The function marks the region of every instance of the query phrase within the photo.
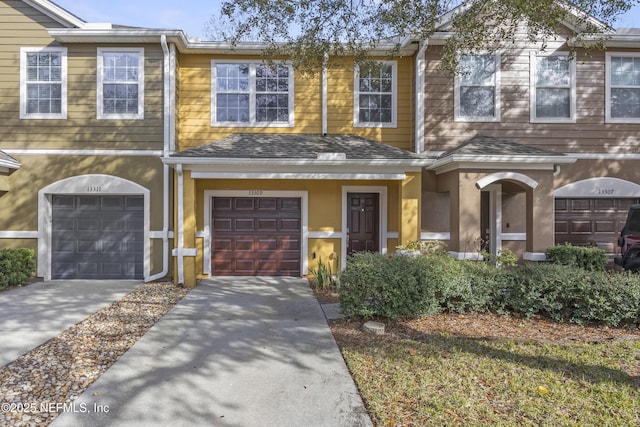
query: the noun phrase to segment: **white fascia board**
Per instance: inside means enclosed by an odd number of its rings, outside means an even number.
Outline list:
[[[160,43],[160,37],[164,34],[167,38],[182,39],[183,44],[187,43],[185,34],[181,30],[165,29],[123,29],[76,28],[72,29],[49,29],[48,34],[60,43],[120,43],[124,42],[147,43]]]
[[[68,27],[81,27],[87,24],[86,22],[56,4],[49,1],[35,0],[23,0],[24,3],[38,10],[59,23]]]
[[[434,161],[431,159],[374,159],[352,160],[329,160],[307,159],[260,159],[238,158],[209,158],[187,157],[168,157],[162,159],[163,163],[170,165],[175,165],[182,164],[185,168],[190,169],[199,166],[215,166],[218,171],[220,166],[227,166],[235,168],[240,167],[244,169],[248,167],[271,167],[280,170],[285,170],[291,167],[306,167],[315,166],[341,168],[345,170],[351,170],[352,167],[362,166],[363,167],[392,168],[405,171],[418,171],[423,167],[431,165]]]
[[[610,48],[640,48],[640,35],[633,34],[621,35],[614,35],[606,34],[599,37],[597,36],[585,37],[584,40],[589,41],[597,41],[604,37],[604,41],[605,47]],[[580,40],[576,40],[575,38],[570,38],[566,43],[571,47],[580,47]]]
[[[531,169],[553,169],[553,165],[562,164],[573,164],[578,160],[572,156],[525,156],[527,155],[515,156],[508,155],[500,156],[476,155],[454,155],[436,161],[426,168],[429,170],[434,170],[438,173],[442,173],[450,170],[463,168],[472,169],[480,169],[513,167]]]

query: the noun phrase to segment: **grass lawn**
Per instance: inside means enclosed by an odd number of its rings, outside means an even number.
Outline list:
[[[374,422],[377,426],[398,425],[443,426],[640,426],[640,335],[637,329],[631,331],[552,324],[543,320],[529,321],[506,316],[469,314],[465,315],[440,315],[428,321],[386,321],[387,333],[379,337],[361,332],[362,321],[344,320],[332,322],[332,330]]]

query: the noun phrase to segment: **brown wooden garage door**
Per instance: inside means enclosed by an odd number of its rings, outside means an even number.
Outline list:
[[[263,275],[300,276],[301,238],[301,202],[300,198],[250,197],[214,197],[212,204],[212,265],[213,275]]]
[[[577,246],[598,246],[610,254],[616,253],[616,244],[619,233],[625,222],[628,209],[631,204],[638,203],[638,199],[596,198],[592,199],[582,198],[556,198],[555,203],[555,244],[570,243]]]

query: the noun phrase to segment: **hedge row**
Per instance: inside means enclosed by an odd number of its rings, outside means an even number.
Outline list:
[[[471,261],[457,261],[446,254],[416,257],[396,255],[391,256],[369,253],[360,253],[351,258],[341,277],[340,298],[341,308],[345,314],[368,317],[379,316],[390,318],[426,316],[445,311],[456,312],[476,311],[483,312],[519,313],[527,317],[540,314],[559,321],[581,324],[592,323],[603,323],[613,327],[628,324],[640,324],[640,275],[613,273],[594,271],[563,265],[548,263],[529,264],[512,268],[499,268],[487,263]]]
[[[17,285],[26,283],[35,271],[36,261],[35,251],[31,249],[22,248],[20,249],[0,249],[0,289],[8,286]]]

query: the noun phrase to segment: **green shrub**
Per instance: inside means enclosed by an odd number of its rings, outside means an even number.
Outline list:
[[[394,255],[388,257],[381,254],[364,252],[355,254],[347,263],[347,267],[341,276],[340,303],[343,313],[350,315],[357,315],[366,317],[379,316],[390,318],[407,317],[416,317],[438,313],[439,309],[436,299],[433,283],[429,283],[421,273],[425,258]]]
[[[548,248],[545,254],[548,261],[552,263],[580,268],[587,270],[598,271],[604,271],[606,265],[608,261],[606,253],[601,249],[597,247],[589,247],[573,246],[569,244],[555,246]]]
[[[314,290],[319,291],[337,288],[338,284],[339,275],[334,276],[332,270],[330,263],[324,264],[322,261],[321,255],[318,259],[318,264],[317,268],[309,268],[309,273],[312,275]],[[338,265],[335,270],[339,272],[339,261],[337,261]]]
[[[20,249],[0,249],[0,287],[12,286],[26,283],[34,272],[36,263],[35,258],[35,251],[31,249],[22,248]]]
[[[555,264],[542,263],[527,265],[517,269],[503,271],[499,278],[500,298],[494,299],[491,309],[496,310],[516,312],[528,317],[539,314],[561,322],[569,322],[578,324],[601,323],[611,326],[640,323],[640,279],[639,275],[611,273],[603,271],[589,271],[579,268]]]
[[[640,275],[628,273],[621,274],[602,271],[591,271],[571,266],[548,263],[537,263],[511,268],[496,268],[495,264],[470,261],[457,261],[443,252],[422,256],[385,255],[370,253],[359,253],[349,260],[341,281],[340,301],[343,312],[348,315],[357,315],[367,317],[378,316],[390,318],[427,316],[444,311],[457,312],[486,311],[519,313],[526,317],[542,315],[558,321],[581,324],[601,323],[611,326],[640,325]]]

